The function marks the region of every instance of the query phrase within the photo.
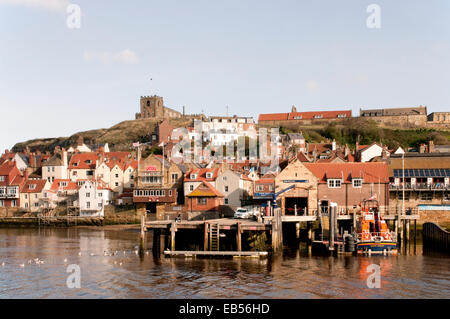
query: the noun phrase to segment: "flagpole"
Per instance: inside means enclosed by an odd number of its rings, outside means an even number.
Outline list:
[[[402,214],[405,215],[405,170],[405,161],[404,152],[402,155],[402,171],[403,179],[402,196]]]

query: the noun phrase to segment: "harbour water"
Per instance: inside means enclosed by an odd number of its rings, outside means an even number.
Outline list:
[[[52,228],[29,229],[0,228],[0,298],[350,298],[450,298],[450,259],[448,255],[424,254],[419,242],[414,253],[413,247],[397,256],[343,256],[333,257],[309,255],[305,246],[285,248],[283,255],[267,260],[252,259],[246,260],[177,259],[153,258],[151,251],[141,257],[136,252],[140,233],[134,229],[103,229],[81,228],[56,229]],[[372,289],[367,287],[367,267],[372,264],[379,264],[381,272],[381,287]],[[68,288],[66,282],[69,275],[66,268],[73,263],[80,267],[81,288]],[[151,248],[151,235],[148,235],[146,247]],[[38,258],[44,262],[36,264],[34,258]]]

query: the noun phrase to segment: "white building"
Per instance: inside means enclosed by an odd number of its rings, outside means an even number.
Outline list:
[[[51,183],[58,179],[68,179],[68,167],[67,152],[63,151],[61,155],[59,152],[42,164],[42,179],[44,179]]]
[[[78,192],[79,197],[78,201],[80,210],[80,216],[85,217],[104,217],[104,206],[111,204],[112,198],[112,193],[111,189],[107,188],[105,184],[100,181],[86,181],[80,188]]]

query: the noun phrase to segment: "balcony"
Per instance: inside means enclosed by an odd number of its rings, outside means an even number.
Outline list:
[[[417,183],[413,184],[409,183],[405,183],[405,190],[415,190],[419,191],[423,190],[438,191],[444,191],[449,190],[450,192],[450,185],[446,185],[443,183],[430,183],[432,184],[424,183]],[[393,191],[402,191],[403,189],[403,185],[401,184],[397,185],[391,184],[390,186],[390,190]]]

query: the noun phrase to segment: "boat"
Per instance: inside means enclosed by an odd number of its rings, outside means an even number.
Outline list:
[[[373,199],[363,200],[361,204],[361,214],[356,217],[356,228],[353,235],[355,240],[356,250],[357,254],[398,254],[396,233],[390,231],[385,220],[382,217],[379,208],[379,204],[377,200]]]

